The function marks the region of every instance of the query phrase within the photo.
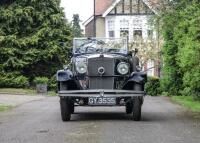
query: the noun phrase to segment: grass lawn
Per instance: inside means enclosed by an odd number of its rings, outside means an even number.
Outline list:
[[[0,93],[16,94],[36,94],[36,91],[32,89],[28,89],[14,88],[0,88]]]
[[[14,88],[0,88],[0,93],[15,94],[25,94],[32,95],[36,95],[37,93],[35,89],[28,89]],[[55,96],[57,94],[53,91],[47,91],[49,92],[43,95],[51,96]]]
[[[200,101],[195,101],[193,97],[191,96],[172,96],[172,100],[180,104],[193,111],[193,112],[197,112],[200,113]]]
[[[3,111],[7,110],[8,109],[12,107],[8,105],[6,105],[0,104],[0,112]]]

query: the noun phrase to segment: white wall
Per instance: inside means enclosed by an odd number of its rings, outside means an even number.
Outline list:
[[[150,60],[152,59],[148,60],[147,65],[147,70],[148,68],[147,73],[147,75],[150,76],[154,76],[155,75],[155,71],[153,70],[155,70],[154,65],[155,65],[154,60]]]

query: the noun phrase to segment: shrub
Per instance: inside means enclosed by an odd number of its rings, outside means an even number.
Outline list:
[[[154,96],[158,96],[160,93],[160,82],[159,78],[155,77],[148,77],[147,84],[146,82],[145,89],[148,95]]]
[[[48,83],[50,91],[51,90],[56,90],[57,88],[57,84],[56,77],[54,76],[52,77],[51,77]]]
[[[5,88],[24,88],[29,86],[29,83],[28,78],[22,75],[20,75],[17,73],[1,73],[0,78],[0,87]]]
[[[47,77],[37,77],[34,79],[34,83],[37,84],[47,84],[49,80]]]

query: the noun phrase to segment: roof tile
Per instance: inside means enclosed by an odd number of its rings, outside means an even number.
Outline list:
[[[109,7],[109,5],[110,7],[115,0],[94,0],[96,1],[95,4],[95,15],[102,15]]]

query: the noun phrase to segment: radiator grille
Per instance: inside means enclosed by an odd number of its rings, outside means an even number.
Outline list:
[[[114,75],[114,59],[112,58],[102,57],[98,57],[96,58],[92,58],[88,59],[88,66],[89,84],[89,88],[92,89],[113,89],[114,85],[114,77],[107,77],[105,76],[110,76]],[[104,67],[105,71],[105,72],[102,77],[98,72],[98,68],[100,67]]]

